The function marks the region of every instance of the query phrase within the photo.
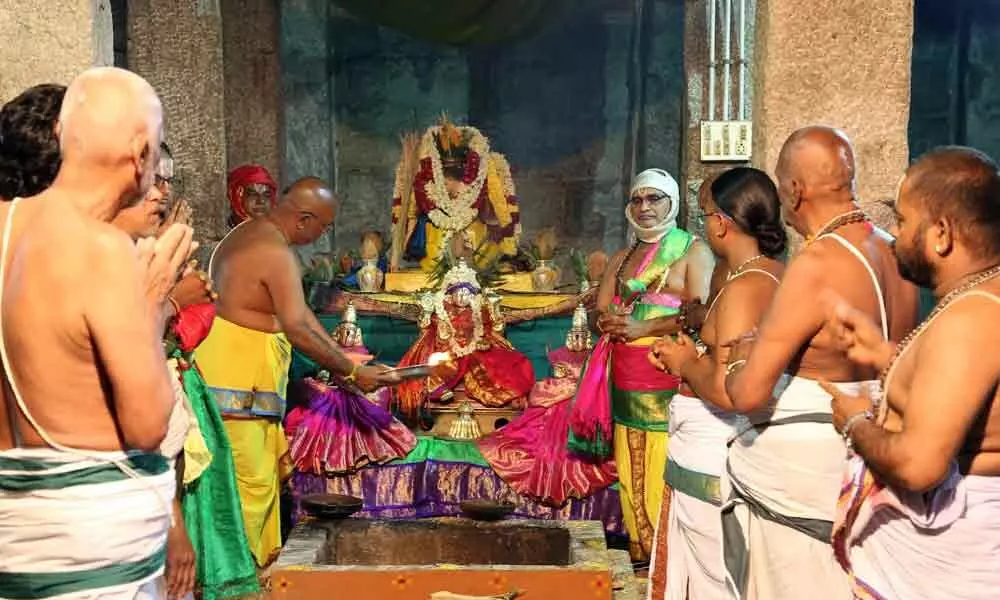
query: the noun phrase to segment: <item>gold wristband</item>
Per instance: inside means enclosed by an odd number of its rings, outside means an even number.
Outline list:
[[[354,364],[351,371],[348,375],[344,377],[345,381],[349,382],[353,382],[357,380],[357,372],[359,368],[359,364]]]

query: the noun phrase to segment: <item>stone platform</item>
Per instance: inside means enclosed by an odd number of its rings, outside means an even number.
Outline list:
[[[640,600],[625,553],[607,550],[602,525],[595,521],[506,520],[495,522],[482,522],[461,518],[447,518],[400,521],[350,519],[340,520],[317,520],[310,518],[304,520],[294,529],[271,573],[271,596],[278,600],[303,600],[321,597],[340,597],[361,600],[426,600],[437,592],[493,597],[520,590],[529,598],[588,598],[596,600]]]

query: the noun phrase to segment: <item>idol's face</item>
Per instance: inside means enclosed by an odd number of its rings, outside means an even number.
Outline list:
[[[672,199],[666,193],[654,188],[641,188],[634,191],[629,200],[629,210],[632,217],[639,226],[646,228],[655,227],[665,220],[670,211]]]
[[[904,181],[895,204],[896,224],[894,229],[895,237],[893,248],[896,257],[899,274],[910,282],[922,287],[932,287],[934,280],[934,267],[932,263],[927,233],[930,226],[926,215],[921,213],[913,200],[913,194]]]

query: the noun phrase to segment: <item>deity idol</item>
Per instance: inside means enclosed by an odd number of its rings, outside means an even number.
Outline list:
[[[461,235],[478,251],[474,259],[474,266],[482,267],[499,257],[516,255],[521,228],[519,211],[509,165],[503,155],[491,151],[488,139],[473,126],[454,126],[443,116],[440,125],[429,128],[417,145],[415,137],[403,139],[403,156],[397,169],[393,203],[393,252],[391,268],[397,270],[401,258],[419,262],[422,270],[431,271],[454,235]]]
[[[533,368],[530,361],[503,337],[505,322],[499,306],[499,297],[485,292],[479,284],[476,271],[469,266],[464,259],[459,259],[458,264],[447,272],[438,291],[421,296],[422,313],[419,323],[422,331],[418,339],[401,360],[399,366],[403,367],[428,363],[433,353],[448,353],[456,368],[446,377],[433,376],[425,380],[408,381],[398,386],[397,391],[404,413],[414,417],[427,401],[444,399],[460,384],[464,384],[465,393],[468,398],[489,407],[502,407],[527,396],[535,383]]]

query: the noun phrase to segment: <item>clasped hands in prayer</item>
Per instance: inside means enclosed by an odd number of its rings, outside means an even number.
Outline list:
[[[211,302],[217,298],[207,274],[196,269],[198,263],[190,258],[200,245],[193,240],[193,230],[190,224],[192,212],[186,201],[178,200],[154,237],[142,238],[137,243],[137,251],[145,285],[147,299],[150,304],[162,311],[171,305],[176,309],[195,304]]]

